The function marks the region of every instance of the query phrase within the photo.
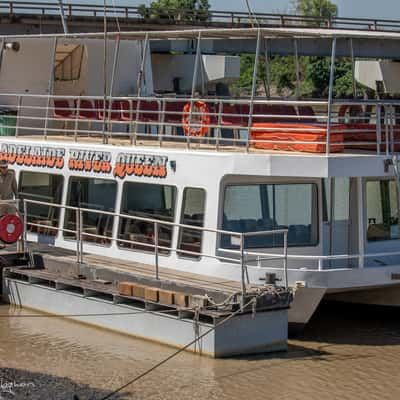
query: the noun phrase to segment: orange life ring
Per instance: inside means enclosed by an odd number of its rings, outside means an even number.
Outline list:
[[[346,113],[351,118],[348,123],[351,124],[356,124],[362,122],[363,122],[362,117],[364,113],[363,108],[359,105],[343,105],[339,108],[338,117],[338,122],[341,123],[346,123]],[[359,117],[361,118],[357,118],[357,116]]]
[[[210,120],[210,110],[207,104],[201,101],[194,101],[193,104],[192,114],[190,113],[191,109],[191,102],[186,103],[183,109],[182,122],[182,126],[184,131],[186,135],[195,136],[206,136],[209,130]]]

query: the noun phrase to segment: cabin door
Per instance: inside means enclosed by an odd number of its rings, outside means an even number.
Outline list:
[[[325,254],[330,255],[343,255],[351,253],[352,243],[352,217],[351,196],[353,192],[351,189],[351,178],[329,178],[324,181],[325,202],[326,206],[324,214],[324,242]],[[329,267],[343,267],[349,264],[348,260],[334,260],[325,264]],[[350,260],[351,265],[354,260]]]

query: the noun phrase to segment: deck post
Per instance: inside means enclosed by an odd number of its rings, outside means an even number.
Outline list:
[[[350,50],[351,56],[352,74],[352,82],[353,98],[355,99],[357,96],[357,89],[355,77],[355,62],[354,49],[353,40],[354,39],[350,38]]]
[[[200,61],[201,51],[201,34],[199,31],[197,42],[195,60],[193,75],[192,80],[191,96],[190,103],[189,117],[188,124],[187,145],[188,150],[190,146],[190,137],[191,125],[193,114],[193,107],[194,103],[193,99],[195,94],[197,79],[199,65]]]
[[[357,195],[359,207],[358,208],[358,242],[359,264],[359,269],[364,268],[364,254],[365,250],[364,241],[365,240],[364,236],[365,232],[364,225],[364,206],[363,183],[363,178],[358,176],[357,181]]]
[[[20,117],[22,105],[22,96],[20,95],[18,96],[17,111],[16,128],[15,132],[15,136],[18,137],[19,135],[20,121],[21,117]]]
[[[1,72],[3,56],[4,53],[5,39],[2,39],[0,43],[0,71]]]
[[[114,90],[115,76],[118,65],[120,46],[120,34],[118,34],[117,37],[115,46],[113,63],[111,79],[110,86],[109,104],[108,115],[108,121],[112,133],[112,124],[111,120],[112,110],[113,94]]]
[[[296,97],[297,99],[300,95],[300,67],[299,63],[298,44],[297,39],[294,39],[294,43],[293,41],[294,47],[295,64],[296,74]]]
[[[240,235],[240,252],[241,272],[241,306],[243,309],[244,303],[244,297],[246,293],[245,274],[245,263],[244,244],[244,235],[242,232]]]
[[[52,57],[50,65],[50,73],[48,85],[48,93],[46,109],[45,116],[44,137],[45,140],[47,140],[48,121],[49,117],[49,110],[51,101],[51,97],[53,92],[54,74],[54,70],[56,59],[56,55],[58,39],[59,38],[55,37],[53,43],[52,53]]]
[[[58,0],[60,12],[61,20],[63,28],[64,34],[68,34],[68,28],[65,16],[63,2],[62,0]]]
[[[265,65],[266,85],[266,97],[269,98],[270,98],[271,94],[271,87],[270,68],[269,52],[268,45],[268,40],[266,39],[264,39],[264,49]]]
[[[377,143],[377,153],[379,156],[381,152],[382,134],[382,130],[381,111],[381,106],[382,105],[378,104],[376,106],[376,123]]]
[[[159,236],[158,229],[159,231],[159,226],[158,222],[154,222],[154,240],[155,246],[154,250],[155,254],[155,267],[156,279],[159,280]]]
[[[107,21],[106,4],[106,0],[104,0],[103,7],[104,12],[103,19],[104,34],[103,39],[103,117],[102,134],[103,144],[107,144],[108,142],[106,135],[106,126],[107,124],[105,116],[106,115],[107,85],[107,59],[108,55],[107,48],[108,43],[107,30]]]
[[[283,264],[284,270],[284,277],[285,287],[287,290],[289,286],[288,279],[288,231],[285,231],[284,236],[284,249],[283,247],[284,253],[284,266]]]
[[[257,79],[257,75],[259,59],[260,49],[261,33],[261,29],[258,29],[256,47],[255,61],[254,64],[252,82],[251,94],[249,111],[248,126],[248,132],[246,144],[246,152],[250,151],[249,150],[251,130],[253,119],[254,99],[256,91]]]
[[[147,56],[149,41],[148,33],[145,34],[145,39],[142,56],[141,64],[140,69],[138,74],[137,85],[137,98],[136,105],[135,122],[133,126],[133,137],[131,134],[131,144],[136,145],[137,135],[137,128],[139,119],[140,109],[140,99],[142,92],[142,87],[144,78],[144,74],[145,62]]]
[[[332,109],[333,93],[334,77],[335,71],[336,49],[336,42],[337,40],[335,36],[332,41],[332,50],[331,57],[330,76],[329,84],[328,105],[327,127],[326,131],[327,133],[326,144],[326,155],[330,155],[330,141],[331,125]]]

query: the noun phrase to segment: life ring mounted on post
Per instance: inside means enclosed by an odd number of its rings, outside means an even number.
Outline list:
[[[208,134],[210,123],[210,110],[208,106],[205,102],[201,101],[194,101],[193,103],[190,102],[186,103],[183,109],[182,120],[182,126],[184,131],[186,135],[193,136],[205,136]],[[191,103],[193,108],[191,110]]]
[[[342,124],[348,123],[349,124],[353,124],[362,123],[363,121],[364,110],[363,110],[362,106],[358,105],[343,105],[339,107],[338,116],[338,122]]]

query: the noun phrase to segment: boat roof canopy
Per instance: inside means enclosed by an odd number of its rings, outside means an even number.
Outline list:
[[[204,54],[225,53],[223,54],[255,53],[257,38],[263,39],[263,52],[266,48],[270,54],[291,55],[296,47],[298,55],[330,56],[332,49],[332,42],[336,38],[336,55],[340,57],[350,57],[353,52],[354,57],[363,58],[377,58],[400,59],[400,32],[375,31],[316,28],[299,28],[281,27],[277,28],[208,29],[185,29],[165,31],[141,31],[107,32],[107,38],[111,40],[119,39],[124,40],[150,40],[152,52],[168,52],[172,51],[189,52],[193,51],[193,40],[201,39],[201,49]],[[88,39],[104,39],[104,32],[91,33],[22,35],[0,35],[0,41],[9,41],[27,39],[50,39],[55,38],[59,40]]]

